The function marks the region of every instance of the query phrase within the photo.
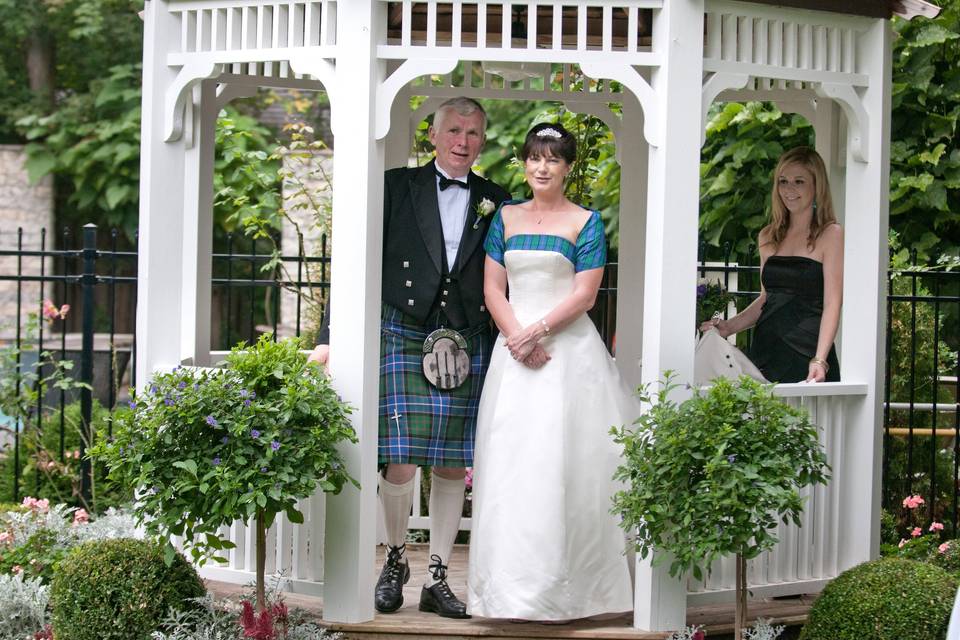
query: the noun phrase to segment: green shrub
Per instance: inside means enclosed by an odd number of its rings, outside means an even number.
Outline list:
[[[0,574],[6,574],[23,572],[25,578],[39,578],[43,584],[50,584],[56,565],[66,553],[67,549],[59,543],[57,533],[50,529],[40,529],[31,535],[23,544],[7,549],[0,547]]]
[[[957,580],[941,568],[925,563],[895,558],[885,558],[862,564],[846,571],[828,584],[814,604],[800,640],[937,640],[945,637],[957,585]]]
[[[53,612],[53,627],[58,640],[147,640],[170,610],[195,606],[186,599],[204,596],[205,589],[195,569],[178,553],[169,567],[164,563],[164,547],[152,542],[128,539],[117,539],[86,543],[74,548],[60,563],[51,586],[51,601]]]

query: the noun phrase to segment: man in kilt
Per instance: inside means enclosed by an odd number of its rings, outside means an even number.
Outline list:
[[[486,113],[475,100],[458,96],[441,104],[428,132],[437,156],[424,167],[391,169],[385,173],[378,459],[383,468],[379,484],[379,494],[385,519],[388,549],[375,592],[375,608],[382,613],[394,612],[403,604],[403,586],[411,577],[404,546],[414,493],[414,477],[417,466],[432,467],[430,506],[430,572],[421,591],[419,609],[452,618],[467,618],[466,605],[453,594],[446,581],[446,571],[463,508],[465,467],[472,466],[478,405],[491,347],[490,323],[483,296],[484,239],[494,210],[510,196],[504,189],[470,171],[485,141]],[[329,332],[325,329],[310,359],[325,363],[329,352]]]

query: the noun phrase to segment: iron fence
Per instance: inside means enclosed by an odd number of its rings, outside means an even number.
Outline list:
[[[48,234],[40,232],[35,247],[25,246],[23,230],[0,237],[0,445],[0,500],[19,500],[25,492],[42,493],[57,481],[56,473],[69,476],[69,501],[87,503],[96,474],[83,454],[93,439],[110,431],[108,416],[123,405],[129,387],[135,386],[136,245],[115,231],[99,236],[95,225],[83,229],[80,247],[71,248],[79,239],[66,231],[58,237],[58,248],[48,249]],[[905,495],[923,494],[928,504],[927,519],[948,522],[957,533],[960,465],[960,364],[956,355],[960,337],[960,272],[924,270],[915,265],[890,270],[887,310],[887,352],[884,415],[883,506],[896,515]],[[213,255],[211,342],[213,350],[226,350],[239,341],[253,342],[259,334],[313,336],[327,298],[330,266],[326,238],[319,238],[315,256],[306,256],[301,242],[296,255],[280,256],[267,245],[226,235]],[[759,291],[759,265],[736,263],[728,249],[720,261],[698,260],[699,276],[721,282],[735,298],[734,307],[742,310]],[[615,345],[617,264],[609,263],[591,315],[611,352]],[[57,385],[57,370],[72,381]],[[749,334],[738,337],[744,347]]]

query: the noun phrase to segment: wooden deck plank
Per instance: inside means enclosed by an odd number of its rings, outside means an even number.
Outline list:
[[[411,579],[404,589],[404,603],[400,610],[392,614],[376,614],[373,621],[357,624],[329,623],[330,629],[342,632],[349,640],[410,640],[414,638],[432,638],[436,640],[473,640],[477,638],[496,638],[500,640],[530,640],[542,638],[617,640],[664,640],[669,633],[654,633],[636,630],[631,627],[632,615],[628,614],[605,620],[578,620],[564,625],[545,625],[532,622],[522,623],[480,618],[453,620],[418,611],[419,593],[428,570],[428,544],[408,544],[408,555],[411,566]],[[771,618],[775,624],[802,625],[816,596],[802,596],[797,598],[751,601],[749,605],[750,619]],[[709,638],[732,631],[734,610],[732,603],[688,608],[687,624],[705,625]],[[457,545],[449,571],[448,582],[458,596],[465,599],[467,572],[467,546]],[[299,594],[287,593],[283,595],[289,607],[303,608],[311,617],[322,618],[322,599]],[[244,590],[241,586],[208,580],[208,589],[219,597],[236,597]],[[377,571],[384,557],[384,548],[378,547]]]

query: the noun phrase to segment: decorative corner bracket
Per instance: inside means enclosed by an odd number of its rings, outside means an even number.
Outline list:
[[[818,96],[835,100],[840,106],[846,116],[848,125],[848,147],[854,159],[865,164],[870,158],[869,137],[868,139],[870,122],[869,115],[863,105],[862,98],[853,86],[845,84],[823,83],[814,90]]]
[[[452,59],[409,59],[405,61],[387,78],[377,87],[375,125],[375,139],[382,140],[388,135],[391,123],[391,111],[393,102],[400,90],[415,78],[429,74],[447,74],[453,72],[460,60]]]
[[[742,89],[746,87],[750,79],[750,75],[727,72],[713,72],[703,84],[701,101],[701,132],[700,143],[702,148],[706,138],[706,119],[709,108],[720,94],[727,90]]]
[[[218,77],[222,70],[221,66],[209,61],[191,61],[183,66],[165,93],[165,109],[164,138],[166,142],[174,142],[183,136],[186,117],[186,109],[188,100],[192,99],[192,90],[194,86],[203,80]]]
[[[585,113],[596,117],[602,121],[610,130],[614,137],[616,150],[616,158],[620,163],[621,153],[621,149],[624,141],[619,138],[622,131],[622,118],[605,104],[590,102],[579,101],[575,99],[565,100],[562,102],[570,111],[578,113]]]
[[[331,105],[330,114],[330,126],[332,132],[336,137],[339,118],[337,118],[340,89],[336,81],[336,65],[332,60],[311,55],[309,49],[292,53],[287,57],[291,69],[294,73],[311,76],[322,84],[326,92]]]
[[[644,137],[651,146],[658,147],[662,145],[662,137],[663,133],[660,129],[661,115],[659,111],[655,93],[649,83],[632,66],[624,64],[611,64],[599,62],[580,62],[581,69],[585,75],[595,79],[605,78],[617,81],[634,94],[641,106],[644,116]]]

